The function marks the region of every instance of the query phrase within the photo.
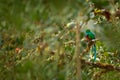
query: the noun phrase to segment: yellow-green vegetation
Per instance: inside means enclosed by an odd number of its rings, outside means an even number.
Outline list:
[[[0,80],[120,80],[120,41],[120,9],[119,11],[120,5],[120,0],[0,0]],[[87,43],[81,40],[84,38],[86,29],[90,29],[95,33],[96,39],[97,57],[95,62],[93,62],[93,53],[90,48],[90,50],[86,51]]]

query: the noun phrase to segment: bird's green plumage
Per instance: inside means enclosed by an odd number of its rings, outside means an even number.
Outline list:
[[[86,39],[87,37],[89,41],[90,41],[94,39],[95,39],[95,37],[94,33],[92,33],[88,28],[86,31]],[[92,50],[94,54],[94,60],[93,60],[95,63],[96,59],[96,55],[97,55],[96,51],[96,47],[95,43],[92,47]]]
[[[86,31],[86,35],[91,39],[95,39],[95,37],[94,33],[92,33],[88,28]]]
[[[96,60],[97,54],[96,50],[96,46],[95,43],[92,47],[92,49],[94,53],[94,58],[93,62],[97,61]]]

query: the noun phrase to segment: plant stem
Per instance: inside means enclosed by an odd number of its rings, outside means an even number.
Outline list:
[[[76,61],[77,73],[76,74],[77,80],[82,80],[81,73],[81,62],[79,57],[80,55],[80,43],[79,45],[80,41],[80,33],[79,28],[80,30],[79,25],[77,21],[76,28],[76,55],[75,53],[76,57],[75,55]]]

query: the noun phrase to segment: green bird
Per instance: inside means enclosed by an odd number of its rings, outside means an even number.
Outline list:
[[[88,30],[87,28],[85,36],[87,42],[88,41],[89,42],[95,39],[95,37],[94,33],[91,32],[89,28]]]
[[[94,39],[95,41],[95,36],[93,32],[90,31],[90,29],[87,29],[85,35],[86,40],[88,43],[88,48],[89,50],[92,45],[92,50],[94,53],[94,61],[96,61],[96,57],[97,53],[96,52],[96,47],[95,43]]]

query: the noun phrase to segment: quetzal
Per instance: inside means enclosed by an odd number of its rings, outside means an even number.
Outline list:
[[[88,43],[86,51],[88,52],[92,46],[92,50],[94,54],[94,61],[96,61],[96,54],[97,56],[96,49],[95,41],[95,37],[94,33],[91,32],[90,29],[87,29],[85,35],[85,39]]]

